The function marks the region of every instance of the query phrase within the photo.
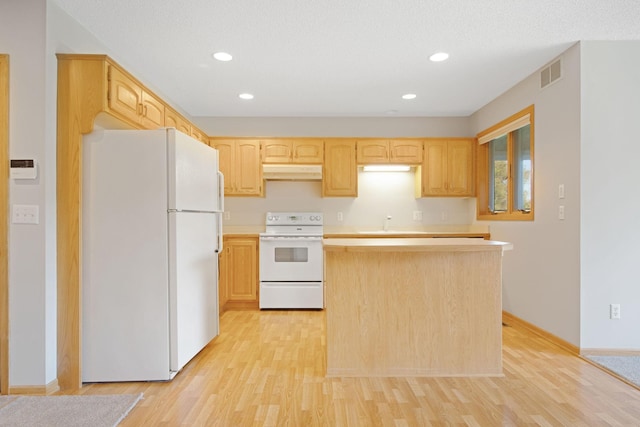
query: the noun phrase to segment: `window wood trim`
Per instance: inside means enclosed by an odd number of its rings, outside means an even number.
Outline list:
[[[508,134],[507,151],[507,156],[509,168],[508,189],[509,198],[507,199],[508,207],[506,212],[493,212],[489,210],[489,170],[488,159],[489,151],[488,144],[479,144],[477,148],[477,171],[476,178],[477,200],[477,220],[508,221],[534,221],[535,183],[535,171],[534,148],[535,134],[534,105],[531,105],[481,132],[476,136],[478,140],[487,135],[497,131],[498,129],[507,127],[511,123],[519,120],[530,114],[530,144],[531,166],[531,210],[527,212],[514,210],[514,197],[513,160],[512,137],[511,133]]]

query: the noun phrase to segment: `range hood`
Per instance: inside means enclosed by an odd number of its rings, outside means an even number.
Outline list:
[[[263,164],[263,178],[266,180],[322,180],[322,165],[305,165],[283,164]]]

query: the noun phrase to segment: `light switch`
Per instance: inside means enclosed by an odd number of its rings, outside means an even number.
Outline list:
[[[12,223],[19,224],[39,224],[39,205],[19,205],[15,204],[17,205],[13,205],[12,218]]]
[[[565,219],[565,206],[562,205],[558,207],[558,219],[563,220]]]

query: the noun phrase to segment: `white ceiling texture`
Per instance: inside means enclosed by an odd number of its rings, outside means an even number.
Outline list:
[[[156,88],[191,116],[230,117],[374,117],[467,116],[546,64],[579,40],[640,40],[640,0],[52,0],[118,55],[116,59],[147,84]],[[212,58],[213,52],[224,51],[234,56],[231,62],[219,62]],[[430,55],[440,51],[450,53],[447,61],[436,63],[429,60]],[[245,92],[253,94],[255,99],[247,101],[237,96]],[[417,94],[414,100],[403,100],[401,96],[408,93]]]

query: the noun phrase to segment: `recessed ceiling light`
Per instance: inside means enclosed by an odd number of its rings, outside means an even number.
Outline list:
[[[417,95],[415,94],[410,93],[402,96],[403,99],[408,100],[415,99]]]
[[[238,94],[240,95],[238,96],[242,99],[246,100],[250,100],[254,98],[254,95],[247,93]]]
[[[429,59],[434,62],[439,62],[447,60],[449,58],[449,54],[444,52],[439,52],[430,56]]]
[[[233,57],[229,53],[223,52],[217,52],[213,54],[213,57],[217,60],[225,62],[230,61],[231,61]]]

